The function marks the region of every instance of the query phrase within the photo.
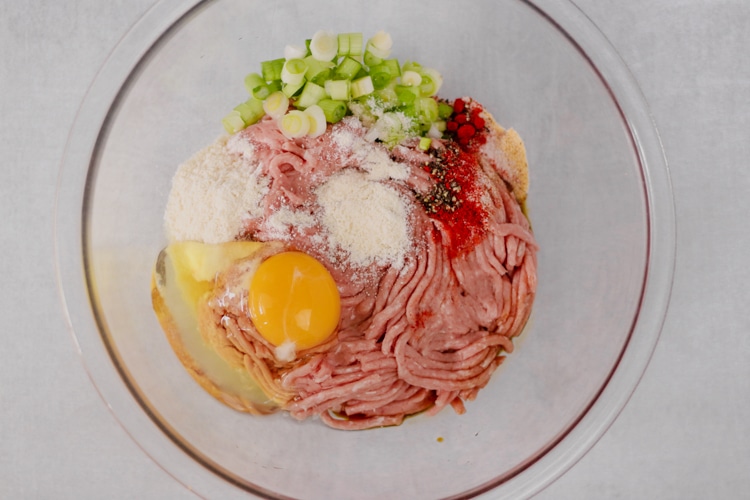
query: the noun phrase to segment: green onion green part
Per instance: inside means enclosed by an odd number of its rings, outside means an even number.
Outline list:
[[[244,81],[244,85],[249,94],[253,94],[254,90],[258,87],[266,84],[266,82],[260,74],[256,73],[250,73],[245,77]]]
[[[337,79],[350,80],[354,78],[362,68],[362,66],[359,62],[355,60],[350,57],[346,56],[341,61],[336,69],[334,73],[334,78]]]
[[[450,105],[444,102],[440,102],[438,105],[438,115],[440,119],[446,120],[452,115],[453,111],[453,106]]]
[[[362,33],[349,33],[349,56],[361,56],[363,53],[363,37]]]
[[[431,97],[423,97],[419,99],[420,105],[420,116],[422,123],[429,125],[433,122],[439,119],[438,103]]]
[[[277,59],[265,61],[261,63],[261,73],[264,81],[268,82],[281,79],[281,72],[285,62],[284,58]]]
[[[337,53],[338,57],[350,55],[350,39],[349,34],[342,33],[338,35],[338,49]]]
[[[234,134],[239,131],[245,129],[245,124],[240,114],[237,110],[233,110],[222,119],[222,123],[226,131],[230,134]]]
[[[374,90],[373,82],[369,75],[356,79],[351,82],[351,97],[355,99],[363,96],[371,94]]]
[[[401,105],[409,105],[413,104],[415,100],[419,95],[419,91],[413,87],[409,87],[401,85],[397,85],[395,90],[398,100]]]
[[[327,122],[332,123],[336,123],[342,119],[346,115],[347,111],[346,103],[342,100],[322,99],[317,104],[323,111]]]
[[[300,109],[304,109],[317,103],[322,99],[326,97],[326,92],[324,88],[312,82],[307,82],[294,106]]]
[[[334,67],[334,63],[330,61],[320,61],[311,56],[308,56],[303,59],[307,67],[305,74],[305,78],[308,80],[312,80],[321,73]]]
[[[246,126],[248,126],[255,123],[263,117],[265,113],[263,109],[263,102],[252,97],[245,102],[240,104],[233,109],[239,113],[241,118]]]
[[[364,54],[363,60],[366,65],[371,67],[382,63],[384,59],[378,56],[369,51],[369,45]]]
[[[296,96],[303,88],[306,83],[304,79],[296,84],[286,84],[282,86],[282,92],[289,98]]]
[[[329,97],[334,100],[345,101],[350,100],[350,88],[351,82],[348,80],[329,80],[325,82],[325,90]]]

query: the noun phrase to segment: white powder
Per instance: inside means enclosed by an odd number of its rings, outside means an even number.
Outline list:
[[[312,235],[312,243],[335,253],[343,252],[354,267],[365,267],[375,263],[401,267],[411,241],[407,204],[397,190],[381,181],[386,180],[404,181],[409,175],[408,167],[392,160],[385,148],[368,142],[352,127],[340,127],[332,138],[337,149],[358,167],[346,168],[323,183],[315,192],[322,213],[313,214],[290,207],[281,207],[263,221],[263,228],[270,240],[289,240],[292,228],[310,228],[320,225],[324,231]],[[179,167],[174,177],[165,215],[165,226],[170,242],[190,240],[208,243],[219,243],[233,240],[241,231],[244,220],[263,216],[261,202],[269,190],[268,177],[258,175],[263,169],[258,165],[252,145],[240,139],[223,136],[200,151]]]
[[[317,189],[318,200],[323,209],[322,222],[330,235],[332,243],[348,253],[352,263],[361,266],[376,262],[380,264],[390,263],[396,267],[401,267],[410,241],[406,206],[404,201],[396,190],[382,183],[369,179],[367,174],[353,170],[344,170],[330,179]]]
[[[307,212],[301,211],[295,211],[287,207],[281,207],[273,213],[265,220],[264,227],[269,233],[269,238],[280,240],[288,239],[292,227],[296,227],[301,229],[311,227],[315,224],[315,218]]]
[[[333,133],[332,138],[335,145],[343,152],[351,153],[353,158],[357,161],[359,167],[368,172],[368,177],[373,180],[383,180],[387,179],[404,180],[408,178],[410,172],[406,166],[391,159],[387,150],[368,141],[347,127],[339,127]]]
[[[243,221],[248,215],[255,217],[261,214],[260,200],[267,191],[267,184],[258,180],[252,150],[248,147],[239,154],[232,154],[227,145],[228,136],[222,136],[212,144],[201,150],[179,167],[173,179],[165,214],[165,229],[170,241],[192,240],[207,243],[219,243],[233,240],[241,231]]]

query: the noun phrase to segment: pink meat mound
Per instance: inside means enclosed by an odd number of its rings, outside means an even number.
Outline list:
[[[400,267],[376,263],[364,270],[353,268],[343,257],[318,241],[325,233],[319,223],[289,229],[284,236],[287,247],[302,250],[317,258],[329,269],[340,288],[343,305],[338,333],[323,345],[297,353],[295,362],[278,362],[272,346],[260,336],[247,318],[239,299],[212,301],[215,323],[226,330],[228,339],[245,357],[247,367],[268,392],[288,398],[283,408],[300,421],[315,416],[331,427],[352,430],[400,424],[405,417],[424,411],[433,415],[449,405],[459,414],[465,411],[464,402],[474,400],[513,347],[512,339],[520,333],[529,316],[536,289],[536,243],[520,205],[494,168],[496,161],[482,161],[475,180],[483,189],[482,203],[486,211],[479,240],[463,252],[454,252],[456,234],[444,220],[429,215],[419,198],[435,183],[424,170],[425,153],[409,146],[395,148],[390,155],[408,165],[411,173],[405,181],[383,180],[400,191],[409,202],[409,223],[415,243]],[[252,145],[260,173],[269,179],[269,189],[263,201],[263,216],[248,220],[244,237],[262,241],[280,238],[278,232],[266,226],[266,219],[282,206],[316,215],[319,210],[314,190],[338,170],[357,167],[356,162],[333,145],[331,131],[315,139],[287,140],[270,121],[263,121],[237,135],[236,140]],[[345,121],[331,128],[349,126]]]

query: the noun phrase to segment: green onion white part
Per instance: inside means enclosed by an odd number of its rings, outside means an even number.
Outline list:
[[[409,86],[419,86],[422,81],[422,77],[417,71],[407,70],[402,73],[401,77],[401,81],[402,85]]]
[[[310,122],[309,115],[306,115],[303,111],[297,110],[293,110],[282,116],[279,122],[279,127],[282,133],[289,139],[300,138],[304,136],[309,132],[310,126]]]
[[[307,54],[307,49],[305,45],[294,45],[290,44],[285,47],[284,52],[284,56],[286,60],[293,59],[303,59]]]
[[[336,57],[338,52],[338,36],[331,32],[321,30],[314,34],[310,42],[310,50],[313,57],[320,61],[329,61]]]
[[[290,59],[285,61],[281,73],[281,81],[286,84],[296,85],[301,83],[304,81],[307,68],[306,63],[301,59]]]
[[[308,135],[313,138],[321,135],[326,131],[327,125],[326,117],[321,107],[318,104],[307,107],[303,113],[308,117],[310,123],[309,126]]]
[[[287,112],[289,105],[289,99],[282,91],[276,91],[265,100],[263,104],[263,108],[266,114],[277,119],[282,117]]]

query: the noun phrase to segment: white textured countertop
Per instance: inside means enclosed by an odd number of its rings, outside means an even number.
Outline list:
[[[539,498],[746,498],[750,489],[750,270],[746,262],[750,240],[750,6],[745,0],[576,1],[600,28],[631,68],[652,108],[670,164],[677,214],[677,260],[672,302],[651,363],[629,404],[602,439],[565,475],[540,494]],[[0,2],[0,125],[3,162],[0,172],[0,187],[3,221],[0,244],[3,285],[0,293],[5,341],[0,354],[0,498],[193,498],[192,494],[151,461],[122,430],[90,383],[65,323],[55,284],[52,241],[55,183],[66,139],[81,100],[101,64],[122,35],[151,4],[153,0],[111,1],[79,0],[6,2]]]

